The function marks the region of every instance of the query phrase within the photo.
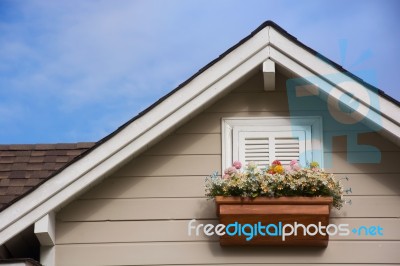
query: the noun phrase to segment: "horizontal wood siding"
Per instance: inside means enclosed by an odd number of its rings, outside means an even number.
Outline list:
[[[209,241],[213,242],[218,241],[218,236],[207,237],[202,233],[196,236],[194,230],[191,236],[188,235],[188,224],[190,220],[163,220],[157,221],[153,220],[139,221],[131,221],[87,222],[75,222],[61,223],[58,228],[57,237],[57,244],[68,244],[72,243],[79,244],[104,243],[119,243],[142,242],[174,242],[181,241],[186,242]],[[380,226],[384,229],[383,236],[375,236],[367,235],[363,232],[352,234],[348,236],[331,236],[330,241],[363,240],[369,240],[373,241],[380,240],[398,240],[400,237],[400,220],[396,218],[366,218],[362,219],[354,218],[332,218],[329,222],[337,224],[341,223],[350,225],[353,227],[368,226]],[[215,219],[207,220],[198,220],[195,224],[217,224],[219,220]],[[72,230],[76,231],[76,235],[68,234]],[[148,228],[152,228],[151,233]],[[385,233],[385,231],[394,233]]]
[[[150,176],[146,177],[140,176],[136,177],[128,176],[109,178],[103,181],[103,185],[98,186],[81,196],[81,199],[110,199],[119,198],[123,199],[146,198],[161,198],[204,197],[204,186],[205,178],[202,174],[198,176]],[[344,181],[345,185],[352,188],[352,196],[389,196],[400,195],[399,180],[399,174],[345,174],[349,177],[349,181]],[[338,178],[342,175],[337,174]]]
[[[199,242],[190,243],[182,242],[130,243],[116,243],[89,245],[82,244],[58,245],[56,251],[58,261],[57,265],[130,265],[134,263],[138,265],[171,264],[175,265],[208,264],[228,263],[232,265],[239,263],[245,264],[254,263],[262,264],[299,263],[308,265],[315,263],[355,263],[367,264],[372,263],[379,264],[389,263],[396,264],[400,259],[400,243],[396,241],[341,241],[330,243],[326,249],[314,248],[287,248],[259,247],[245,248],[221,247],[219,243]]]
[[[58,219],[62,221],[101,221],[124,220],[147,220],[194,219],[208,219],[216,218],[214,202],[205,198],[139,198],[135,199],[106,199],[84,200],[78,200],[72,203],[58,214]],[[347,198],[352,200],[352,205],[346,205],[338,212],[335,208],[332,212],[331,217],[357,217],[361,218],[370,217],[375,217],[396,218],[400,217],[400,196],[348,196]]]
[[[332,210],[331,223],[348,223],[353,229],[362,226],[381,226],[384,230],[384,236],[372,236],[351,234],[345,237],[332,236],[327,249],[299,248],[220,248],[217,237],[188,236],[187,226],[190,219],[197,219],[199,223],[217,223],[214,202],[204,198],[204,178],[216,170],[221,171],[221,117],[289,116],[285,86],[286,78],[278,73],[277,78],[278,89],[273,92],[264,92],[262,75],[256,75],[216,103],[120,169],[102,182],[75,200],[58,212],[56,228],[56,243],[57,265],[233,265],[293,265],[298,263],[318,265],[347,265],[360,264],[379,265],[400,263],[400,174],[398,162],[400,149],[377,133],[363,133],[358,135],[358,143],[376,146],[381,151],[382,161],[378,164],[351,164],[347,162],[347,154],[356,150],[348,150],[345,136],[333,137],[333,149],[325,153],[326,158],[331,156],[334,164],[329,168],[338,178],[349,177],[344,183],[347,188],[351,187],[352,193],[345,197],[351,201],[351,205],[345,205],[340,211]],[[337,128],[326,126],[324,134],[334,133]]]
[[[125,167],[116,172],[115,176],[182,176],[199,175],[206,176],[217,170],[221,173],[221,155],[182,155],[145,156],[141,156]],[[329,168],[330,172],[333,172],[340,176],[344,176],[348,174],[363,174],[367,173],[372,174],[394,174],[398,173],[397,165],[399,153],[393,152],[381,152],[382,160],[379,164],[351,164],[347,162],[347,152],[338,152],[336,153],[331,153],[333,161],[333,167]]]

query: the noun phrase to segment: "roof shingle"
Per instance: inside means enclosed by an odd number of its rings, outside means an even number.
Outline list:
[[[58,144],[6,145],[0,145],[0,211],[6,208],[18,199],[26,195],[40,185],[52,175],[72,161],[74,159],[95,145],[95,143],[78,143],[66,144]]]

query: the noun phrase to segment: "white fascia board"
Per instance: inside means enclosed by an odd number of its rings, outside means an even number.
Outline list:
[[[313,54],[284,36],[279,32],[272,27],[269,32],[271,47],[282,52],[287,56],[299,63],[303,65],[314,73],[311,74],[322,76],[333,84],[337,82],[338,79],[352,81],[347,83],[343,82],[339,88],[347,92],[352,92],[354,84],[358,84],[359,87],[368,90],[365,86],[350,77],[339,71],[336,68],[317,56]],[[400,125],[400,116],[392,116],[392,114],[399,113],[400,109],[398,106],[378,94],[379,104],[379,110],[374,110],[380,113],[388,119],[393,121],[395,124]],[[369,99],[367,94],[357,94],[353,97],[365,105],[369,105]],[[374,105],[369,108],[375,109]],[[342,74],[342,78],[338,77]]]
[[[69,201],[79,193],[111,173],[120,166],[131,159],[157,140],[164,136],[198,111],[211,100],[227,92],[229,87],[270,57],[268,47],[269,42],[268,31],[271,27],[266,27],[251,38],[232,51],[172,95],[156,106],[147,113],[130,124],[84,157],[69,166],[61,172],[47,181],[35,190],[0,213],[0,245],[48,213]]]
[[[271,59],[293,72],[297,75],[303,78],[313,84],[318,85],[319,88],[326,91],[332,97],[337,101],[347,105],[347,102],[342,102],[340,97],[342,88],[335,86],[332,87],[333,84],[324,79],[324,76],[320,76],[319,74],[313,72],[308,68],[297,62],[282,52],[270,46],[270,53]],[[400,145],[400,126],[391,120],[377,112],[369,106],[364,104],[362,101],[358,101],[362,108],[358,108],[364,114],[368,113],[367,117],[372,124],[376,122],[372,119],[378,116],[382,119],[380,124],[382,128],[389,132],[391,136],[391,140]],[[396,113],[400,112],[398,107]]]

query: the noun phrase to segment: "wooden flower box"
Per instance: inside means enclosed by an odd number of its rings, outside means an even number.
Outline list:
[[[249,240],[248,236],[241,234],[230,235],[226,234],[220,237],[220,244],[224,246],[231,245],[261,245],[300,246],[328,246],[329,234],[322,235],[313,225],[308,230],[307,227],[311,224],[326,226],[329,224],[330,207],[333,201],[332,197],[282,197],[276,198],[262,197],[250,198],[232,197],[216,196],[215,200],[219,219],[219,223],[226,225],[235,223],[243,225],[248,224],[252,225],[261,223],[262,226],[273,225],[268,228],[268,233],[261,226],[261,231],[265,235],[261,235],[256,227],[251,228],[247,227],[245,230],[247,234],[252,230],[257,233]],[[281,235],[282,227],[286,224],[295,225],[295,222],[305,225],[297,227],[297,236],[294,235],[286,236],[284,242]],[[316,235],[304,235],[303,227],[311,233]],[[237,227],[231,226],[228,230],[233,233]],[[284,231],[289,232],[291,228],[287,227]],[[322,230],[323,234],[326,231]]]

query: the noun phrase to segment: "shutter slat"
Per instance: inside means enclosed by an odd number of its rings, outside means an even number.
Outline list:
[[[298,145],[299,141],[298,138],[276,138],[275,140],[276,144],[294,144]]]
[[[262,138],[247,138],[245,139],[245,143],[246,145],[257,144],[267,144],[269,143],[268,139]]]
[[[246,158],[255,157],[268,157],[268,153],[266,152],[262,153],[248,153],[246,154]]]
[[[284,148],[299,148],[299,144],[298,143],[296,144],[277,144],[274,146],[281,148],[281,149]]]
[[[269,145],[247,145],[246,144],[245,149],[248,150],[263,149],[268,149],[269,147]]]
[[[300,155],[299,154],[298,152],[294,152],[290,153],[276,153],[276,157],[278,158],[279,157],[289,157],[296,158]]]
[[[297,161],[298,157],[299,156],[276,156],[276,159],[281,161],[282,160],[286,160],[290,161],[294,159],[296,159]]]
[[[250,158],[246,158],[246,161],[249,162],[268,162],[268,160],[266,160],[266,157],[254,157]]]

